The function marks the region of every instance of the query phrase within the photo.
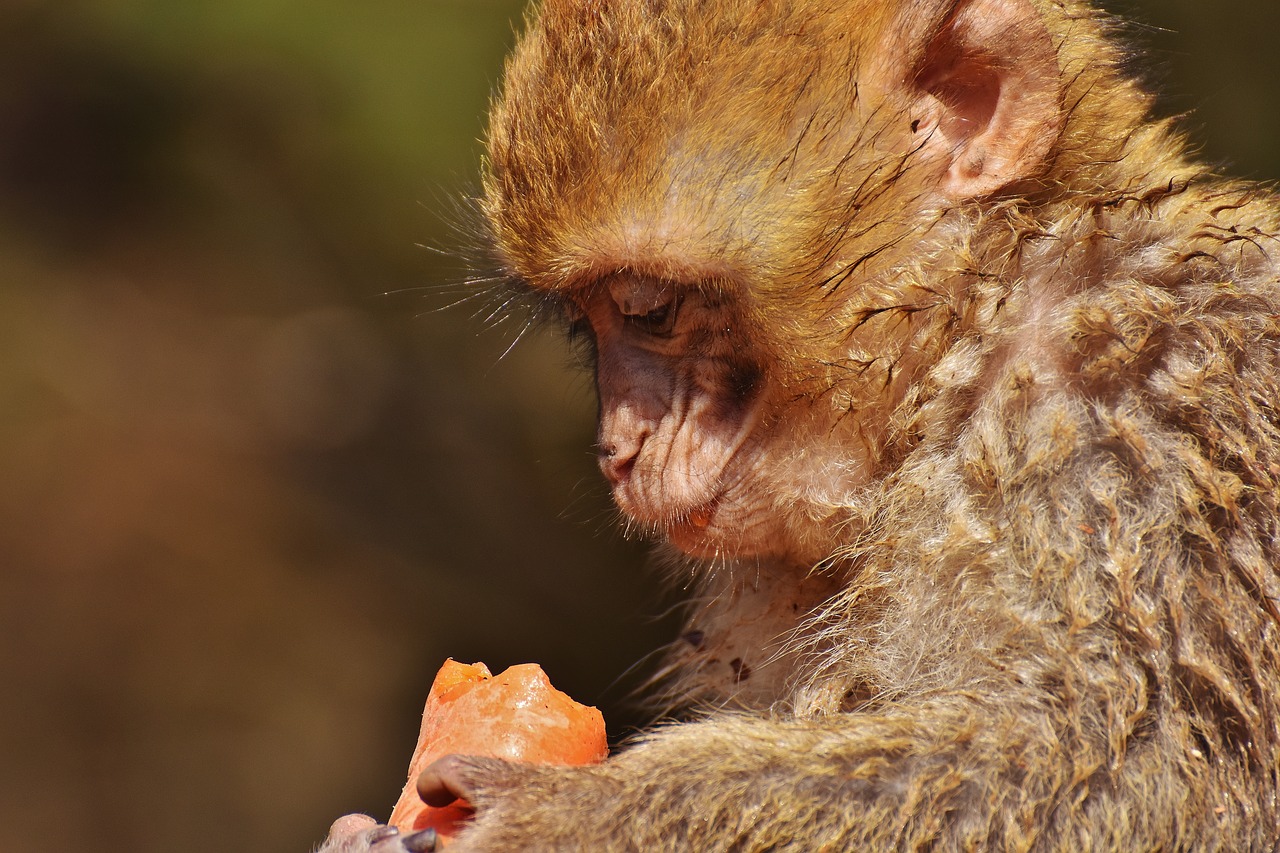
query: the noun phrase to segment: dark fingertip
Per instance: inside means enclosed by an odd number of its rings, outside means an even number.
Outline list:
[[[433,828],[428,828],[402,839],[402,845],[408,853],[432,853],[437,849],[438,837],[437,831]]]

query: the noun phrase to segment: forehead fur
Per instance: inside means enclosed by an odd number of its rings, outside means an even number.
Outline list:
[[[627,267],[677,280],[765,280],[776,288],[812,275],[835,255],[857,255],[860,244],[883,246],[906,199],[929,191],[928,175],[909,161],[910,145],[901,143],[910,79],[929,40],[949,15],[955,0],[701,0],[546,0],[533,14],[505,73],[503,89],[492,110],[484,202],[500,257],[512,272],[536,288],[555,289]],[[1071,109],[1115,101],[1117,115],[1132,125],[1132,89],[1119,86],[1097,14],[1077,0],[1037,1],[1060,48]],[[1115,161],[1075,151],[1069,119],[1058,161]],[[1080,136],[1081,151],[1096,139],[1123,138],[1125,128],[1098,134],[1095,127]],[[885,139],[890,126],[898,133],[896,144]]]
[[[535,286],[545,276],[554,282],[596,265],[617,266],[619,259],[636,258],[656,266],[706,267],[707,272],[762,260],[770,224],[753,217],[776,219],[778,195],[800,191],[802,135],[810,146],[844,140],[868,119],[859,113],[858,65],[885,14],[879,3],[748,2],[679,0],[609,3],[555,0],[542,5],[507,68],[503,95],[493,110],[489,149],[488,210],[504,253]]]

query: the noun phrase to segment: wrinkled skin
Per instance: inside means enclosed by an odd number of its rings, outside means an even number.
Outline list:
[[[654,689],[678,721],[653,730],[596,767],[554,769],[455,755],[428,767],[417,784],[428,803],[467,799],[478,813],[450,850],[1271,850],[1280,846],[1280,274],[1280,206],[1266,188],[1222,179],[1192,161],[1172,124],[1149,117],[1150,98],[1126,76],[1103,19],[1081,0],[616,0],[545,0],[512,58],[491,121],[483,204],[498,259],[513,282],[564,315],[593,351],[600,402],[599,463],[631,530],[656,539],[693,593],[687,625]],[[412,843],[357,818],[341,819],[324,851],[406,850]]]

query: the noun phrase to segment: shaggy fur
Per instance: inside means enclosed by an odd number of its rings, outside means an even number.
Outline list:
[[[768,367],[778,411],[761,464],[762,512],[779,519],[807,560],[753,560],[727,544],[716,557],[687,565],[699,586],[688,633],[672,649],[670,695],[701,710],[693,720],[657,729],[597,769],[551,770],[472,760],[464,774],[480,813],[456,850],[1274,850],[1280,841],[1280,640],[1276,599],[1280,594],[1280,306],[1278,202],[1262,187],[1223,180],[1190,161],[1170,124],[1148,118],[1149,98],[1124,75],[1105,19],[1079,0],[988,0],[989,9],[1034,10],[1034,23],[1012,14],[981,59],[994,68],[1028,68],[1046,31],[1055,67],[1013,135],[1052,134],[1052,147],[994,194],[953,201],[937,191],[941,173],[908,143],[931,46],[965,2],[855,0],[544,0],[508,66],[505,87],[493,111],[484,204],[503,264],[525,286],[559,299],[623,268],[713,287],[740,307],[742,343]]]

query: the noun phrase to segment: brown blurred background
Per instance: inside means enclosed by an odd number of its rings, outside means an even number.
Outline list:
[[[520,16],[517,0],[62,0],[5,0],[0,12],[0,842],[4,851],[306,851],[341,811],[387,813],[401,783],[424,692],[442,658],[483,659],[495,667],[536,659],[566,691],[604,708],[615,739],[645,720],[628,700],[647,652],[673,629],[640,545],[620,541],[589,451],[594,404],[588,380],[553,336],[534,330],[504,356],[523,324],[488,320],[492,299],[462,301],[466,218],[456,200],[474,189],[485,104]],[[1190,111],[1207,156],[1255,177],[1280,176],[1280,8],[1269,0],[1214,5],[1195,0],[1113,2],[1148,24],[1131,33],[1152,52],[1172,111]]]

